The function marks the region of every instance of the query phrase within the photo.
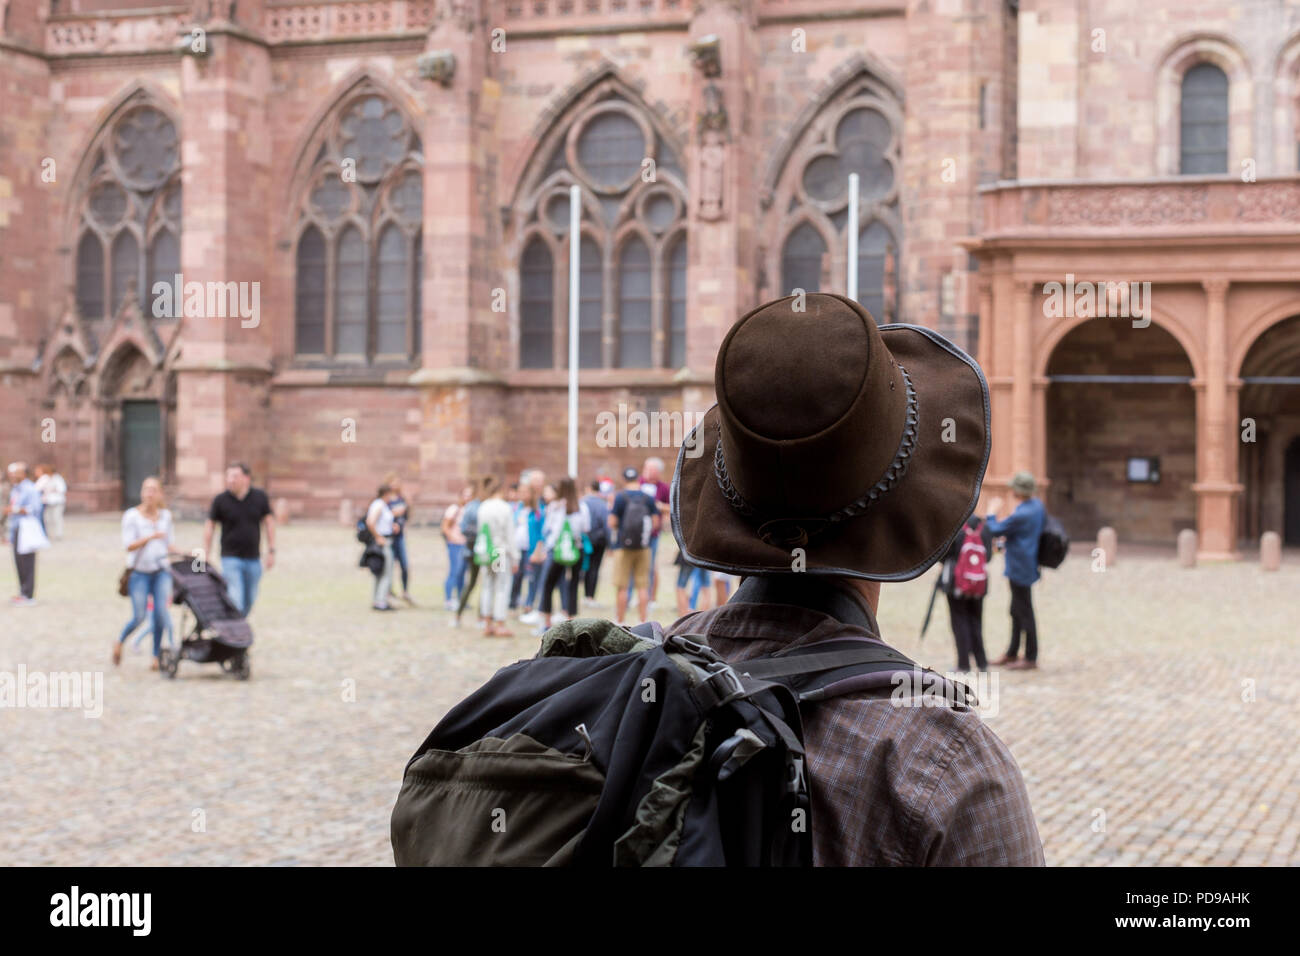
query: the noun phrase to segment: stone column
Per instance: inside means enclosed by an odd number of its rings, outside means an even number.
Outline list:
[[[991,372],[991,358],[994,332],[993,307],[993,284],[989,277],[981,276],[978,281],[978,324],[976,358],[987,377]],[[984,263],[985,268],[991,267],[991,262]]]
[[[261,294],[272,252],[269,232],[256,226],[266,222],[266,210],[275,206],[271,191],[271,134],[266,117],[266,97],[273,86],[268,48],[227,18],[232,11],[220,4],[220,13],[206,24],[205,55],[183,54],[180,68],[181,139],[183,166],[181,269],[185,283],[258,283],[260,304],[265,307],[270,296]],[[272,349],[270,323],[286,318],[264,314],[246,319],[228,314],[183,318],[184,353],[176,364],[176,413],[183,424],[177,431],[175,504],[190,514],[206,506],[209,497],[224,486],[224,465],[238,459],[250,465],[256,485],[265,486],[272,449],[269,404]],[[246,22],[257,22],[261,3],[241,4],[239,16]]]
[[[1236,546],[1236,497],[1243,488],[1237,481],[1237,448],[1232,439],[1235,429],[1228,416],[1235,413],[1235,391],[1228,387],[1226,298],[1229,282],[1225,279],[1216,278],[1202,281],[1206,296],[1207,333],[1202,394],[1197,404],[1198,416],[1197,442],[1204,451],[1197,456],[1198,466],[1197,480],[1192,489],[1197,495],[1197,518],[1201,560],[1226,560],[1239,558]]]
[[[690,26],[694,66],[691,87],[691,143],[683,160],[688,176],[688,231],[687,365],[695,379],[712,379],[717,350],[729,327],[755,303],[756,202],[762,165],[757,130],[751,128],[759,60],[755,15],[753,7],[722,0],[703,0],[697,4]]]
[[[418,65],[425,107],[425,123],[422,135],[425,156],[422,299],[422,367],[410,381],[422,387],[419,506],[426,509],[447,504],[467,481],[489,471],[503,474],[504,434],[492,424],[505,419],[503,372],[511,365],[509,311],[492,312],[493,289],[506,287],[497,251],[502,245],[495,185],[497,155],[495,128],[499,89],[492,58],[505,55],[493,50],[482,0],[464,2],[440,6]]]
[[[1047,444],[1048,440],[1047,415],[1047,390],[1050,380],[1045,376],[1034,376],[1032,397],[1033,415],[1031,470],[1037,480],[1039,487],[1039,497],[1045,498],[1046,489],[1050,486],[1050,479],[1047,474],[1048,466]]]
[[[1013,334],[1012,405],[1012,458],[1009,472],[1034,468],[1034,414],[1033,333],[1034,283],[1017,278],[1014,283],[1015,323]]]
[[[1013,440],[1014,436],[1013,418],[1015,369],[1013,348],[1017,328],[1021,320],[1015,283],[1010,275],[999,270],[999,264],[990,262],[989,293],[987,299],[988,315],[981,318],[980,347],[981,361],[990,390],[991,416],[991,452],[983,487],[983,499],[986,503],[993,497],[1007,493],[1009,479],[1014,470]]]

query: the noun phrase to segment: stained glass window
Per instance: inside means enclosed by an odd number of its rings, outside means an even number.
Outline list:
[[[520,269],[521,285],[521,305],[520,364],[522,368],[550,368],[553,363],[553,263],[550,251],[542,239],[534,238],[527,246],[521,259]]]
[[[401,111],[380,92],[364,90],[348,98],[325,122],[302,204],[302,222],[297,257],[296,353],[301,356],[326,360],[342,357],[353,360],[409,363],[419,358],[422,266],[423,178],[419,140]]]
[[[297,282],[295,308],[296,344],[298,352],[309,354],[323,354],[325,350],[325,311],[326,255],[325,241],[320,231],[314,226],[308,226],[299,240],[297,252]]]
[[[598,368],[611,359],[618,367],[674,367],[684,359],[686,315],[686,250],[681,228],[687,215],[685,178],[663,134],[654,129],[648,114],[628,99],[597,94],[578,106],[545,137],[531,172],[526,174],[522,226],[526,230],[518,269],[523,295],[520,310],[519,364],[521,368],[567,368],[567,349],[551,350],[552,317],[560,330],[567,303],[567,284],[553,282],[551,248],[568,249],[569,187],[576,184],[583,190],[578,299],[579,327],[578,350],[580,368]],[[627,225],[638,222],[642,234],[628,239]],[[647,159],[654,161],[655,177],[643,176]],[[552,247],[530,232],[550,236]],[[605,349],[607,340],[614,344],[608,356]]]
[[[797,288],[806,292],[820,291],[823,259],[826,252],[826,245],[820,233],[806,221],[798,226],[786,240],[782,256],[782,282],[781,295],[794,294]]]
[[[84,319],[101,322],[114,314],[124,301],[128,289],[133,287],[142,314],[152,319],[152,288],[157,281],[171,282],[180,268],[181,211],[179,144],[175,123],[160,109],[135,99],[116,119],[112,119],[95,145],[89,182],[82,194],[81,235],[76,248],[75,274],[77,308]]]

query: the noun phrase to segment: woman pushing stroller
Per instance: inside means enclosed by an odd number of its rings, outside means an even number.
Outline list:
[[[123,643],[145,619],[148,598],[152,596],[153,659],[150,670],[159,670],[159,658],[164,632],[170,640],[172,626],[169,609],[172,593],[172,583],[168,568],[168,554],[174,533],[171,513],[166,507],[159,478],[151,476],[142,481],[139,506],[127,509],[122,518],[122,540],[130,570],[128,589],[132,610],[131,620],[126,624],[114,645],[112,656],[114,665],[120,664]]]

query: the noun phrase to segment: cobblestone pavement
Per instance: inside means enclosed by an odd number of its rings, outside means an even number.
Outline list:
[[[348,527],[298,523],[281,530],[278,567],[266,574],[251,620],[256,633],[252,681],[240,684],[210,665],[183,663],[176,681],[149,672],[147,654],[128,652],[118,670],[108,665],[111,642],[128,616],[127,603],[114,593],[120,558],[116,517],[68,520],[67,539],[39,557],[37,608],[0,608],[0,672],[102,671],[103,717],[88,720],[79,710],[0,709],[0,862],[14,864],[391,864],[387,822],[406,759],[443,712],[502,665],[532,653],[537,641],[519,624],[512,640],[485,640],[470,626],[454,631],[442,606],[443,546],[435,528],[412,528],[413,591],[421,607],[383,616],[368,610],[369,575],[355,566],[359,550]],[[1075,554],[1035,592],[1042,646],[1038,672],[1000,672],[985,690],[990,725],[1007,741],[1025,773],[1050,864],[1300,864],[1300,777],[1297,614],[1300,566],[1294,556],[1274,575],[1248,563],[1179,570],[1170,555],[1126,557],[1124,551],[1105,573],[1093,573],[1086,552]],[[913,583],[885,586],[880,619],[886,639],[933,667],[951,667],[953,652],[942,601],[924,643],[916,638],[933,573]],[[985,607],[986,641],[993,657],[1005,649],[1008,594],[1000,578]],[[16,589],[12,561],[0,561],[0,594]],[[184,524],[177,545],[197,546],[199,525]],[[669,577],[659,605],[670,604]],[[671,544],[659,556],[667,571]]]

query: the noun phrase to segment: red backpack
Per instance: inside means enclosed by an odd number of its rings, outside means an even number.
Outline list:
[[[956,596],[970,598],[977,598],[985,596],[987,589],[987,552],[981,537],[983,523],[974,528],[967,526],[954,571],[953,583]]]

